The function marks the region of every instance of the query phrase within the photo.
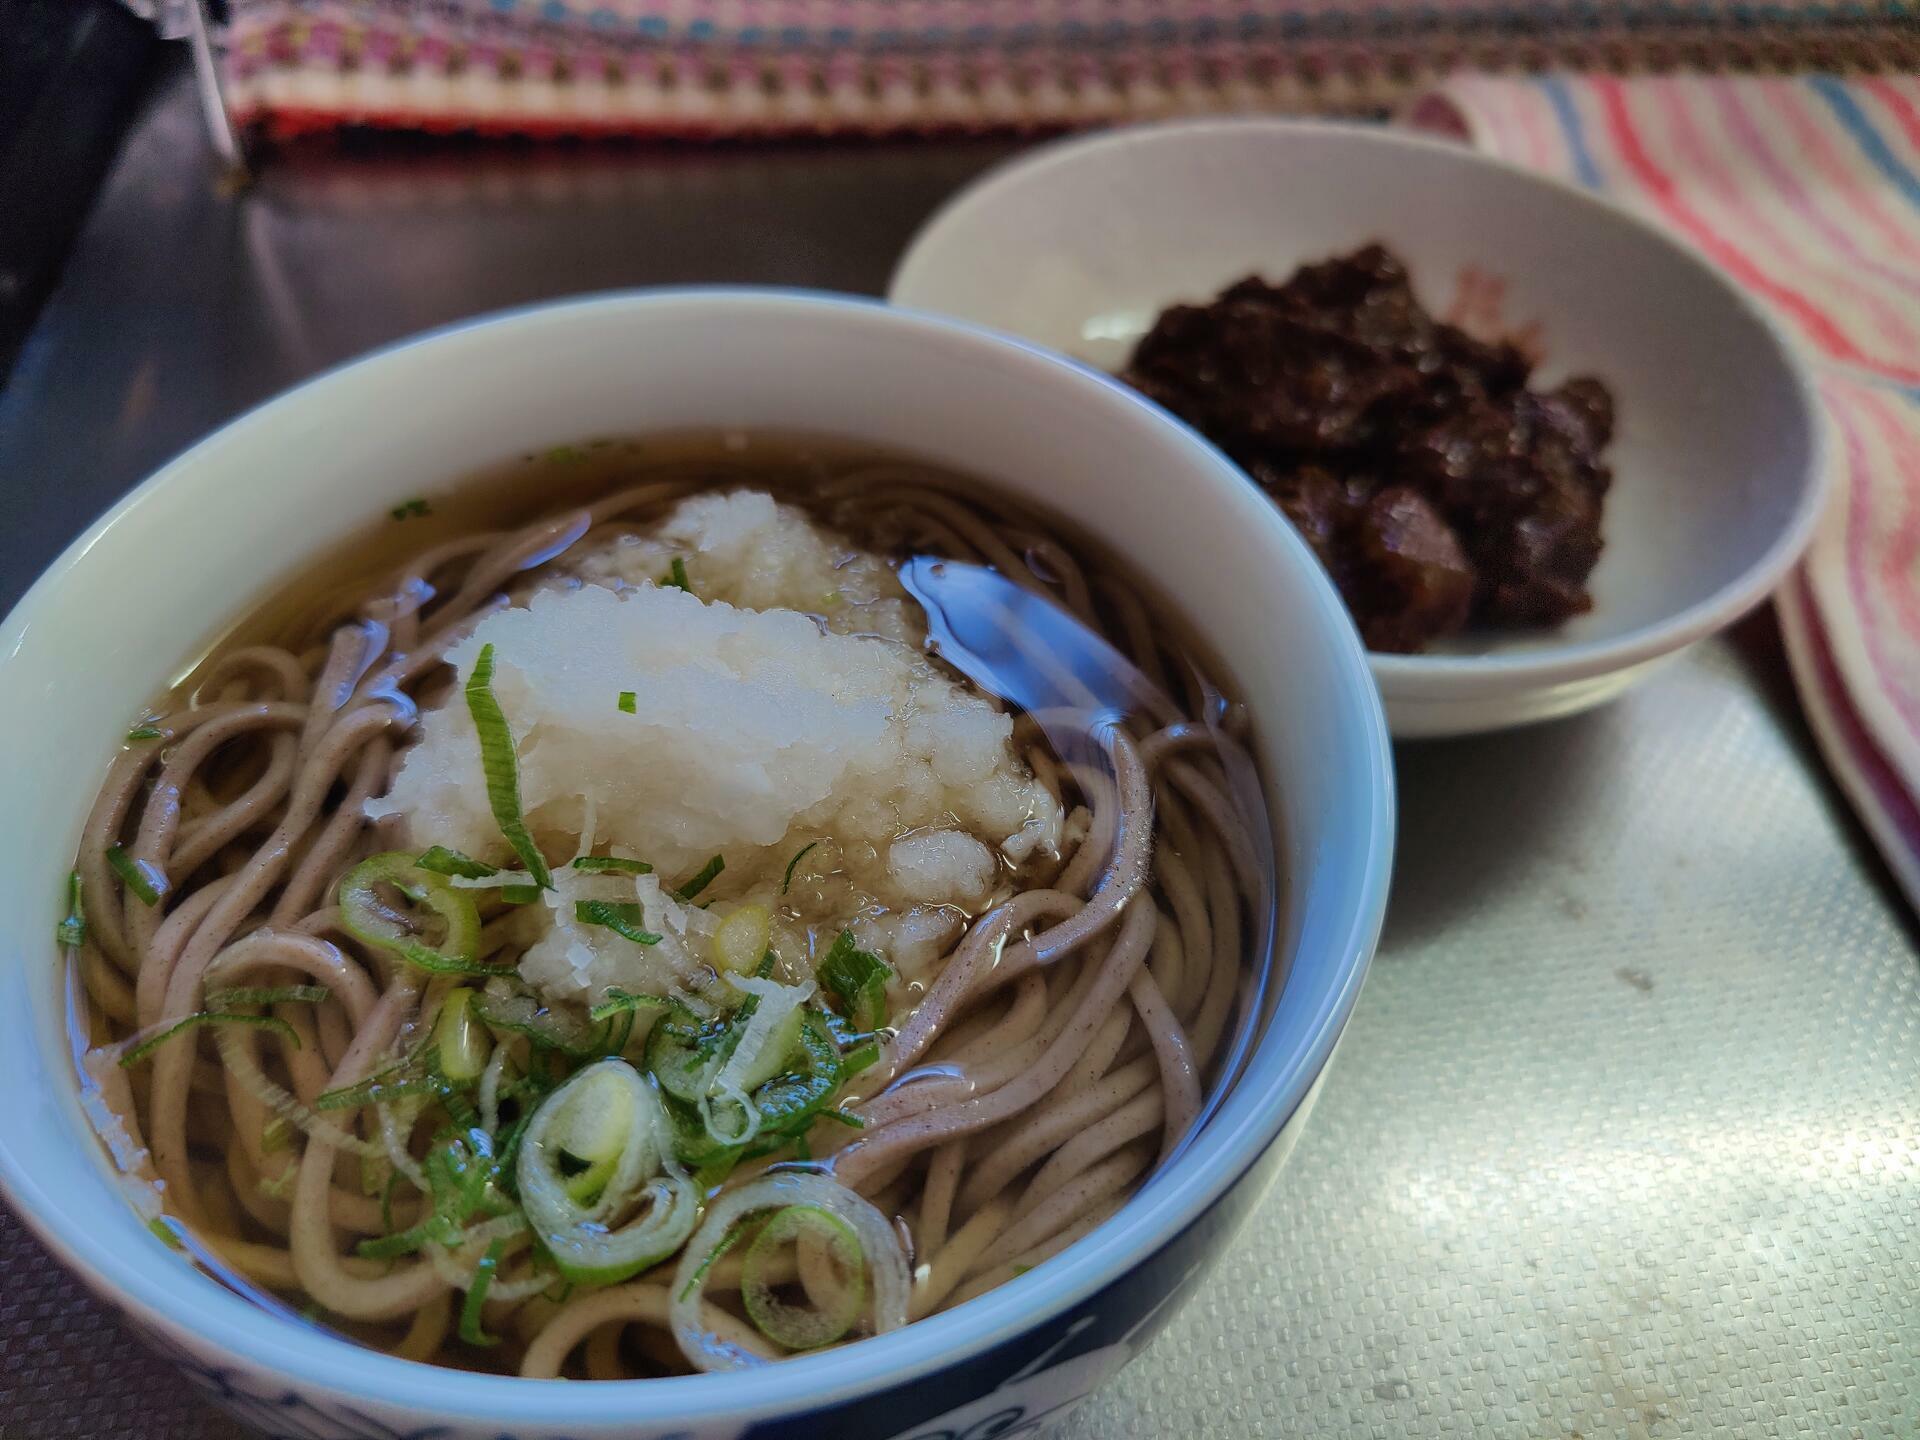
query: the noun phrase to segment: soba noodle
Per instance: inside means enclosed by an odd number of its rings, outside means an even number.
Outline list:
[[[791,459],[773,464],[707,454],[620,466],[628,482],[509,529],[442,537],[381,580],[282,623],[215,651],[190,690],[161,702],[110,766],[79,851],[71,951],[85,1010],[83,1067],[90,1108],[163,1227],[220,1273],[303,1307],[321,1323],[405,1357],[540,1376],[627,1377],[751,1363],[937,1313],[1043,1263],[1111,1217],[1195,1123],[1250,983],[1269,887],[1259,820],[1232,737],[1240,724],[1130,577],[1089,561],[1082,546],[952,475],[868,456]],[[690,494],[743,483],[776,489],[880,554],[926,553],[984,565],[1055,604],[1127,656],[1150,691],[1123,722],[1079,720],[1091,743],[1070,754],[1049,743],[1060,717],[1016,715],[1017,755],[1068,817],[1057,855],[1033,854],[872,1038],[833,1015],[832,1097],[767,1154],[730,1153],[726,1168],[696,1172],[665,1129],[624,1128],[606,1148],[607,1190],[535,1200],[502,1153],[580,1131],[605,1105],[658,1106],[639,1046],[622,1031],[600,1048],[626,1061],[556,1048],[545,1009],[525,1025],[493,1024],[478,978],[423,969],[369,935],[341,879],[394,845],[395,824],[364,813],[392,784],[423,710],[459,699],[446,655],[483,619],[582,550],[650,523]],[[604,1284],[562,1278],[542,1206],[600,1246],[623,1224],[679,1240],[668,1253]],[[474,958],[502,968],[518,960],[506,891],[473,889],[480,926]],[[871,1068],[833,1070],[864,1043]],[[474,1045],[471,1075],[449,1059],[461,1043]]]

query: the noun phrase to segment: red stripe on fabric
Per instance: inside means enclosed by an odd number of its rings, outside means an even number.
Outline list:
[[[1920,155],[1920,116],[1912,102],[1895,84],[1883,77],[1873,77],[1865,79],[1864,88],[1879,99],[1901,128],[1909,146]]]
[[[1920,591],[1914,579],[1920,568],[1920,484],[1920,440],[1908,422],[1879,395],[1862,394],[1861,406],[1872,420],[1892,456],[1901,480],[1901,514],[1887,541],[1879,572],[1882,589],[1890,596],[1904,630],[1920,636]],[[1877,526],[1884,526],[1889,517],[1876,517]]]
[[[1640,83],[1658,96],[1681,168],[1701,178],[1704,190],[1716,201],[1733,231],[1744,230],[1761,239],[1787,273],[1796,273],[1849,298],[1881,339],[1898,353],[1920,355],[1920,341],[1901,312],[1876,287],[1853,280],[1861,267],[1848,267],[1823,249],[1811,249],[1766,213],[1721,158],[1732,148],[1710,142],[1697,122],[1690,99],[1705,100],[1705,88],[1692,80],[1652,79]]]
[[[1871,792],[1874,800],[1890,821],[1905,845],[1920,857],[1920,807],[1867,729],[1838,674],[1826,629],[1803,569],[1792,580],[1804,624],[1818,692],[1832,717],[1840,740]]]
[[[1611,136],[1623,162],[1658,204],[1705,252],[1745,286],[1765,296],[1795,319],[1809,338],[1834,357],[1906,383],[1920,384],[1920,371],[1878,362],[1855,347],[1828,315],[1790,287],[1770,279],[1739,250],[1706,224],[1681,197],[1673,181],[1645,151],[1628,113],[1620,80],[1604,75],[1590,80],[1602,103]]]
[[[1920,245],[1901,222],[1890,217],[1879,205],[1877,191],[1862,182],[1855,167],[1830,140],[1823,120],[1799,81],[1783,80],[1756,82],[1769,111],[1784,116],[1794,133],[1794,138],[1812,164],[1804,166],[1796,157],[1788,156],[1786,161],[1841,193],[1861,219],[1865,220],[1885,244],[1903,256],[1920,256]]]
[[[1713,86],[1713,95],[1723,128],[1750,157],[1790,207],[1817,231],[1824,241],[1858,265],[1895,287],[1920,295],[1920,270],[1895,265],[1861,248],[1836,208],[1836,193],[1846,176],[1830,168],[1823,175],[1817,163],[1807,175],[1807,184],[1794,171],[1807,169],[1791,155],[1782,153],[1771,132],[1760,124],[1743,99],[1743,85],[1729,83]],[[1801,95],[1789,94],[1789,103],[1804,103]]]
[[[1855,387],[1830,383],[1821,386],[1822,400],[1841,434],[1848,468],[1847,507],[1844,553],[1845,578],[1859,632],[1866,647],[1868,663],[1880,675],[1892,674],[1877,610],[1872,606],[1868,586],[1870,570],[1865,553],[1868,535],[1874,530],[1870,465],[1862,432],[1853,411],[1852,402],[1863,397]],[[1920,711],[1900,689],[1890,691],[1896,710],[1916,739],[1920,741]]]

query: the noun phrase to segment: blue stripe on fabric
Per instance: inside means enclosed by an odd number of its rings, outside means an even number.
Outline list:
[[[1583,121],[1565,84],[1555,76],[1544,76],[1537,82],[1549,101],[1566,136],[1577,179],[1584,185],[1597,190],[1605,189],[1605,182],[1594,160],[1586,140]]]
[[[1902,162],[1842,82],[1831,77],[1810,77],[1808,85],[1826,104],[1863,154],[1902,194],[1909,204],[1920,210],[1920,176]]]

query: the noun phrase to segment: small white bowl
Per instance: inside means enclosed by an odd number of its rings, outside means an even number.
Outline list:
[[[1570,714],[1612,699],[1663,659],[1738,618],[1770,592],[1807,544],[1826,489],[1826,422],[1788,341],[1741,289],[1661,230],[1591,195],[1449,144],[1370,126],[1232,119],[1127,129],[1052,145],[999,168],[951,201],[917,236],[893,275],[889,299],[1022,335],[1108,371],[1118,370],[1160,310],[1177,301],[1203,301],[1250,272],[1279,282],[1297,265],[1380,240],[1407,261],[1418,295],[1436,314],[1455,310],[1470,330],[1528,334],[1545,353],[1536,384],[1583,372],[1601,377],[1617,398],[1618,433],[1607,455],[1616,476],[1605,506],[1605,552],[1591,579],[1594,610],[1553,631],[1472,633],[1426,655],[1369,655],[1396,737],[1471,733]]]

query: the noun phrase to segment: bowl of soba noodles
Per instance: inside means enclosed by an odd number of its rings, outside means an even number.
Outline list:
[[[0,1186],[47,1247],[225,1408],[267,1434],[328,1437],[1001,1437],[1043,1425],[1136,1355],[1203,1279],[1298,1137],[1359,989],[1382,920],[1392,840],[1391,757],[1362,649],[1333,589],[1277,512],[1208,444],[1106,378],[1010,338],[857,300],[783,292],[693,291],[603,296],[484,319],[384,351],[317,379],[231,424],[150,479],[72,545],[0,628],[0,732],[9,738],[0,857]]]

